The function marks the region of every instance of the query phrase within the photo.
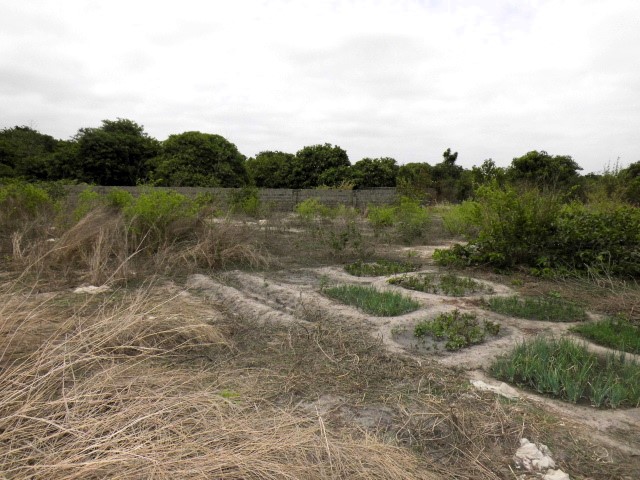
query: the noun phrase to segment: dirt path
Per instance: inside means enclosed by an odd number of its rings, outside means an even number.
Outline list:
[[[370,326],[372,335],[379,337],[390,351],[411,356],[418,361],[428,355],[445,365],[464,371],[470,380],[480,380],[493,385],[501,384],[484,373],[496,356],[509,350],[515,343],[542,333],[557,336],[569,335],[568,330],[572,324],[526,320],[501,315],[481,309],[478,300],[487,294],[455,298],[406,290],[386,283],[387,277],[355,277],[348,274],[340,267],[324,267],[320,268],[255,274],[238,271],[229,272],[215,279],[202,275],[192,275],[187,282],[187,288],[223,305],[227,311],[269,322],[312,322],[318,312],[330,312],[337,320],[362,323]],[[640,455],[640,408],[621,410],[602,410],[580,405],[573,405],[517,388],[520,397],[543,407],[569,422],[576,423],[598,432],[603,444],[616,447],[631,453]],[[411,333],[417,321],[456,309],[465,312],[475,312],[501,325],[500,335],[482,344],[456,352],[448,352],[441,349],[427,351],[415,342]],[[414,312],[396,317],[373,317],[351,307],[340,304],[322,295],[322,286],[342,283],[372,285],[382,290],[401,291],[419,301],[422,307]],[[509,295],[515,292],[503,285],[480,281],[491,286],[495,295]],[[607,350],[591,344],[594,350],[601,352]],[[437,271],[433,266],[423,271]]]

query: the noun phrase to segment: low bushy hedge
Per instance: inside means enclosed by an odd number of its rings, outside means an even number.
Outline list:
[[[604,271],[615,275],[640,276],[640,209],[627,204],[589,205],[575,202],[567,204],[560,195],[543,194],[536,190],[518,191],[511,187],[503,188],[489,186],[478,189],[476,200],[454,208],[450,215],[459,233],[465,234],[470,242],[466,245],[438,251],[434,256],[441,264],[488,264],[503,268],[523,265],[531,267],[539,273],[559,269],[572,269]],[[468,225],[463,228],[460,222],[455,222],[456,216],[463,218]]]

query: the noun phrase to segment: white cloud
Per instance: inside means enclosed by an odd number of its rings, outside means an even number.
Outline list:
[[[142,123],[157,138],[192,129],[222,134],[249,156],[267,148],[294,152],[308,144],[330,142],[343,146],[354,161],[366,156],[393,156],[401,162],[418,161],[438,162],[447,146],[460,152],[460,162],[468,167],[492,156],[501,165],[533,148],[557,154],[571,154],[589,172],[620,156],[624,162],[640,161],[639,126],[640,64],[634,57],[640,46],[640,4],[632,0],[448,1],[391,0],[313,1],[278,0],[146,2],[132,0],[104,2],[75,0],[19,2],[0,0],[0,127],[34,123],[42,132],[65,138],[106,118],[127,117]]]

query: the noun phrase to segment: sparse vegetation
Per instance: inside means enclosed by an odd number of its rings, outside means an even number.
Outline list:
[[[534,320],[550,321],[557,322],[571,322],[582,321],[587,318],[585,309],[573,303],[560,298],[550,296],[534,297],[527,297],[521,298],[517,296],[511,296],[509,297],[491,297],[486,303],[489,309],[498,313]]]
[[[445,341],[445,347],[447,350],[454,351],[469,347],[483,342],[488,334],[495,336],[499,334],[500,325],[494,322],[484,319],[483,324],[479,324],[475,314],[467,313],[463,313],[456,309],[453,312],[440,314],[432,320],[421,321],[415,326],[414,335],[419,338],[429,335],[436,339]]]
[[[381,232],[382,230],[392,228],[399,239],[405,242],[411,242],[424,236],[427,230],[430,220],[428,209],[421,205],[419,201],[408,197],[401,197],[396,205],[390,206],[374,207],[370,207],[367,218],[376,232]]]
[[[417,274],[404,275],[387,280],[390,284],[397,285],[407,289],[436,294],[442,294],[450,296],[462,296],[477,293],[488,293],[492,292],[492,288],[469,277],[461,277],[451,274],[421,273]]]
[[[631,323],[624,315],[619,315],[615,317],[611,317],[595,322],[586,323],[572,327],[571,331],[575,332],[599,345],[634,354],[640,354],[640,326]]]
[[[496,378],[574,403],[585,401],[596,407],[636,407],[640,405],[640,364],[625,359],[624,355],[611,354],[601,357],[587,350],[585,346],[569,339],[552,339],[541,337],[521,343],[510,353],[497,359],[490,369]]]
[[[383,276],[413,271],[417,269],[417,267],[411,263],[385,260],[380,260],[373,262],[364,262],[361,260],[345,265],[345,271],[354,276]]]
[[[394,292],[382,292],[372,287],[361,286],[357,285],[340,285],[338,286],[325,288],[323,291],[326,295],[341,302],[358,308],[366,313],[378,316],[395,316],[404,314],[418,309],[420,305],[418,302],[410,298]]]

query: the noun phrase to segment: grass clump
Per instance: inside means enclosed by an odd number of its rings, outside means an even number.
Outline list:
[[[496,378],[574,403],[585,401],[596,407],[616,408],[620,406],[637,407],[640,403],[640,366],[635,362],[626,360],[624,356],[611,354],[605,357],[601,357],[587,350],[585,346],[569,339],[552,339],[540,337],[530,341],[521,343],[508,354],[498,358],[491,367],[491,372]]]
[[[586,338],[600,345],[630,353],[636,354],[640,354],[640,327],[631,323],[626,317],[622,316],[611,317],[594,323],[587,323],[572,327],[571,331],[577,333]]]
[[[500,329],[500,325],[491,321],[485,320],[482,325],[479,324],[476,315],[469,313],[462,313],[457,309],[452,312],[440,314],[435,319],[428,321],[423,321],[417,324],[414,330],[414,336],[420,338],[424,337],[428,335],[433,337],[437,340],[446,340],[445,347],[447,350],[454,351],[474,345],[482,343],[485,339],[487,334],[493,335],[497,335]]]
[[[410,298],[394,292],[382,292],[372,287],[353,285],[341,285],[324,289],[324,293],[328,296],[349,305],[354,306],[367,313],[378,316],[395,316],[404,314],[418,309],[420,305],[418,302]]]
[[[560,298],[547,296],[543,297],[529,297],[521,298],[517,296],[511,296],[509,297],[494,297],[488,300],[487,305],[490,310],[502,314],[514,316],[527,319],[560,322],[565,322],[584,321],[587,317],[584,308]]]
[[[343,268],[350,274],[356,276],[382,276],[410,272],[416,270],[416,266],[409,263],[403,262],[385,260],[381,260],[374,262],[364,262],[359,260],[355,262],[347,265]]]
[[[387,280],[390,284],[397,285],[409,289],[428,293],[441,294],[452,296],[462,296],[480,292],[484,292],[488,293],[493,292],[491,288],[476,281],[469,277],[461,277],[451,274],[438,275],[431,273],[424,273],[413,275],[404,275]]]

